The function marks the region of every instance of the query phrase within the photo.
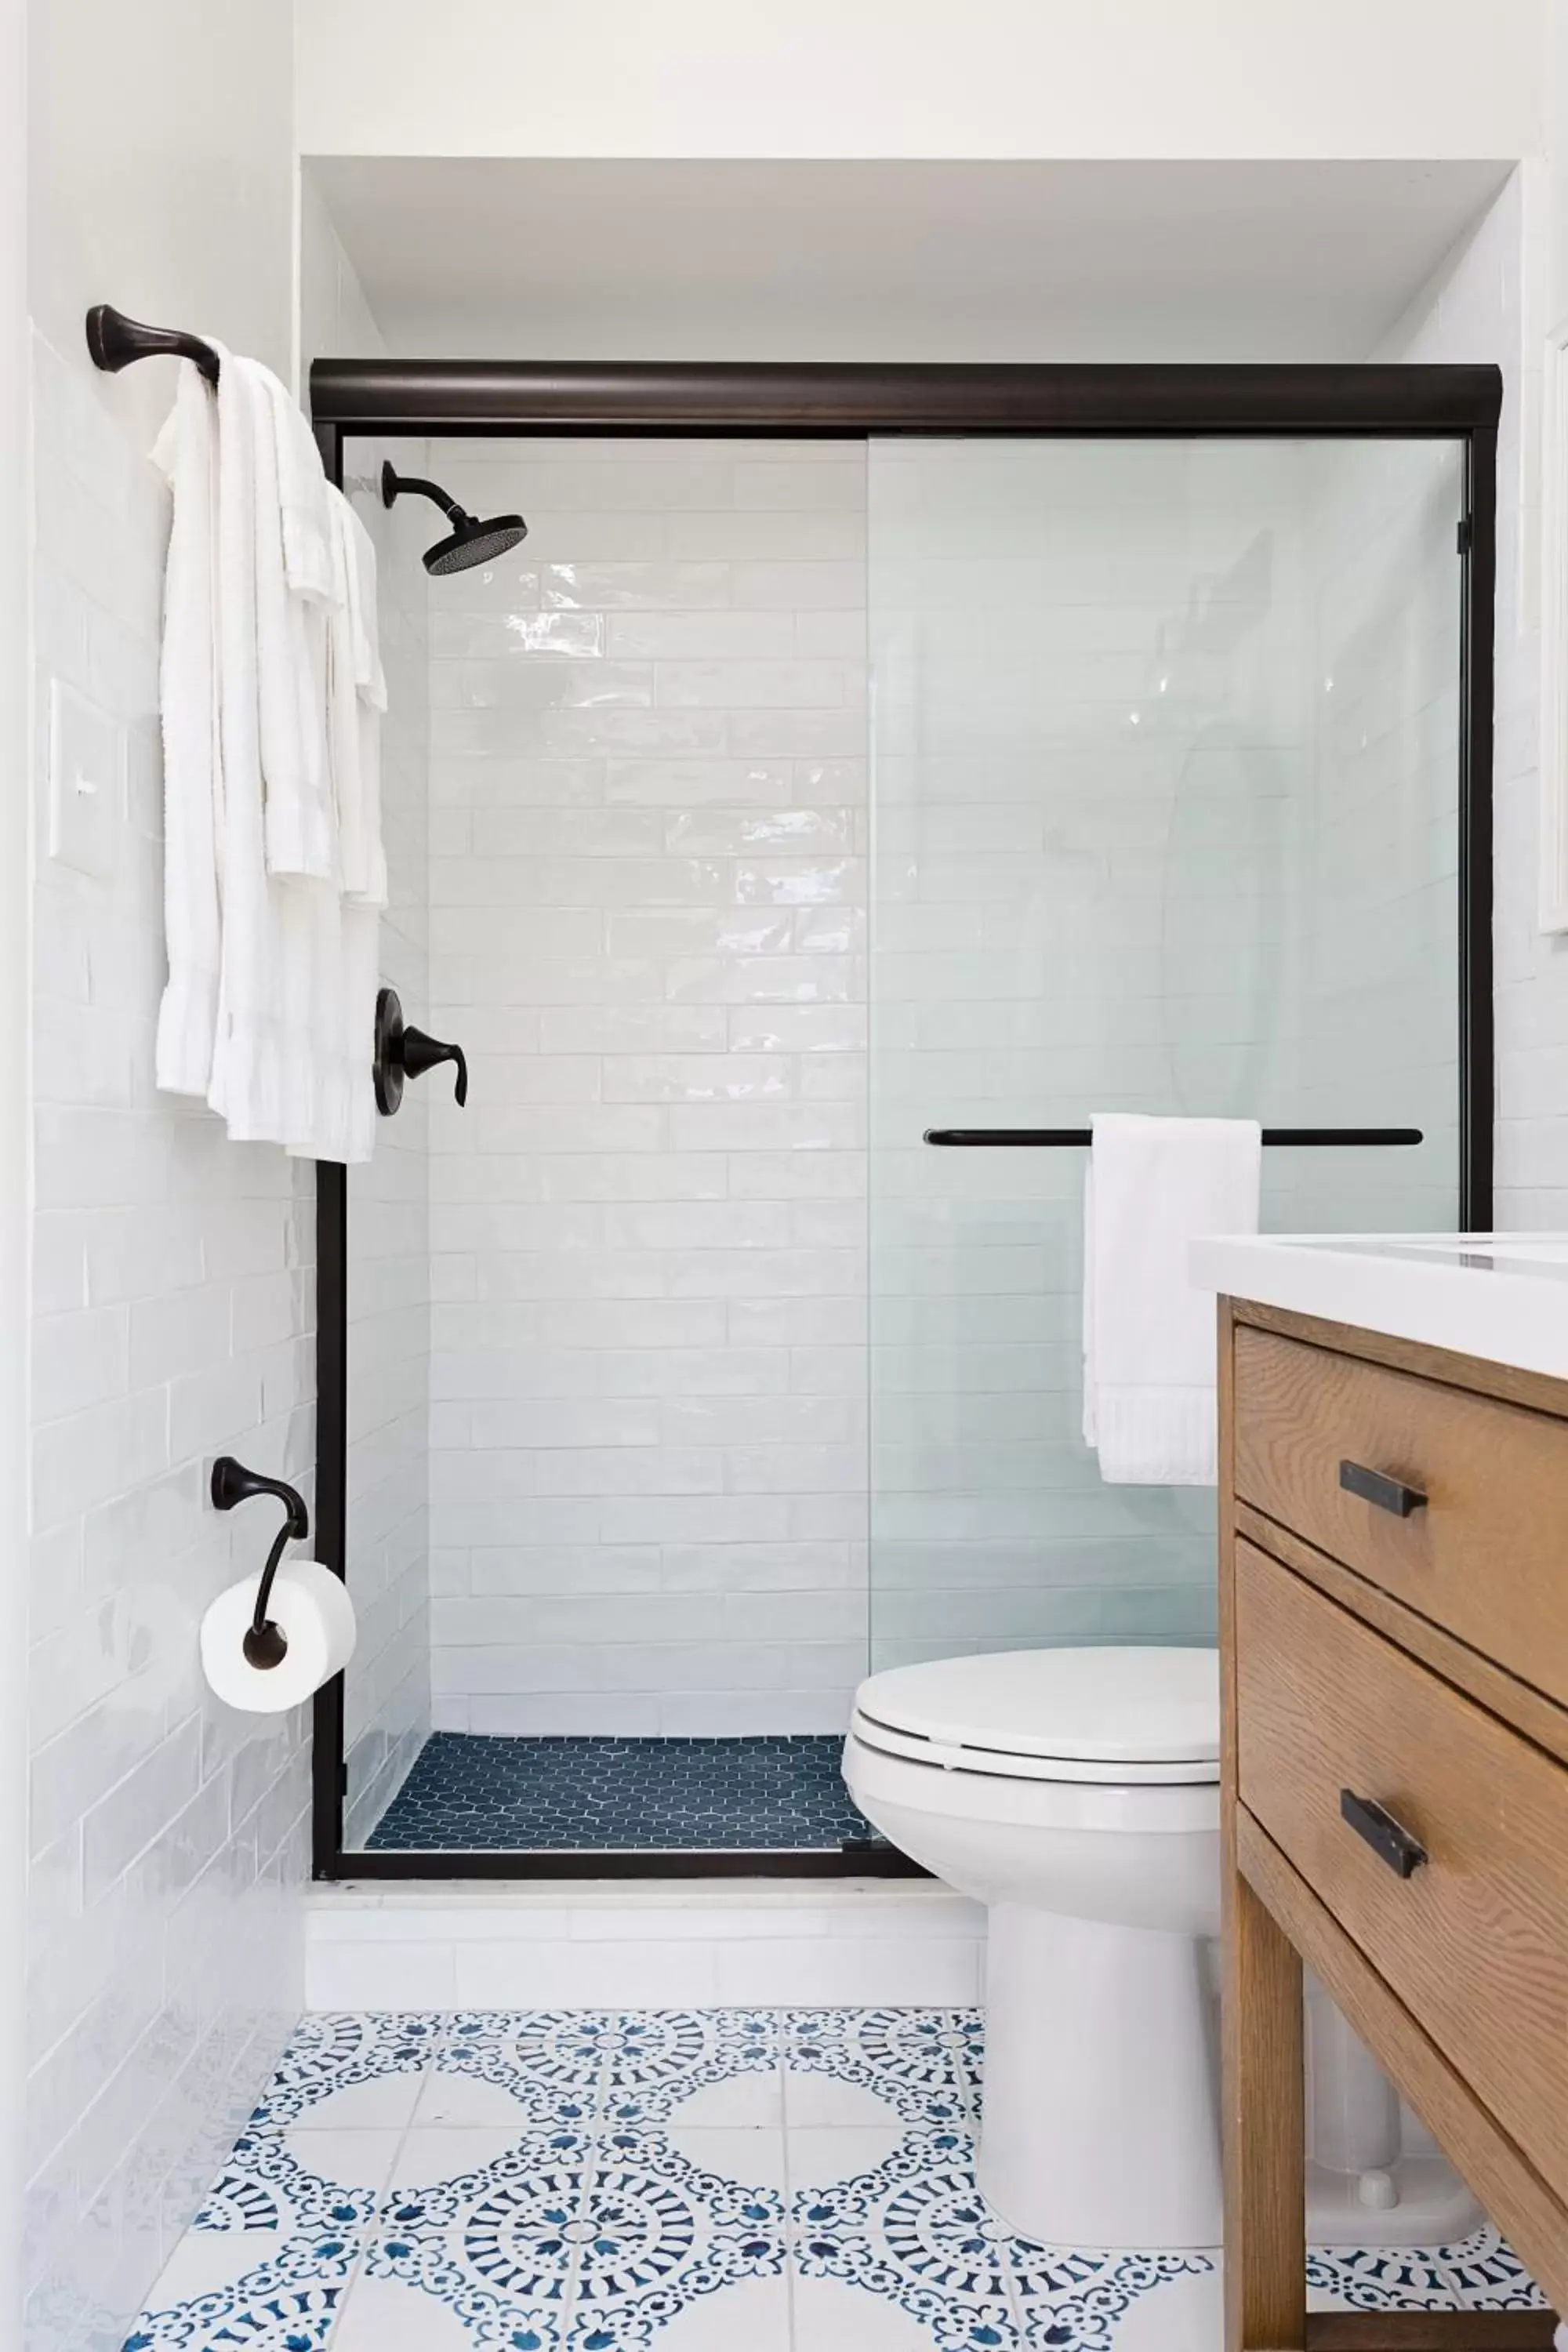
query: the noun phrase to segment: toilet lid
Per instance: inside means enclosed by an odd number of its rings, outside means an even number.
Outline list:
[[[857,1729],[894,1735],[900,1752],[917,1758],[925,1747],[931,1759],[996,1771],[1078,1780],[1200,1781],[1218,1778],[1218,1654],[1211,1649],[1121,1646],[993,1653],[892,1669],[867,1679],[856,1696]]]

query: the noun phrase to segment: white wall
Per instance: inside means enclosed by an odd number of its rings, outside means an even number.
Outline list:
[[[1201,12],[1163,0],[1108,0],[1089,9],[1067,0],[982,0],[960,12],[934,0],[796,0],[790,5],[681,0],[651,11],[638,0],[605,0],[591,12],[521,8],[510,0],[312,0],[299,18],[300,146],[305,153],[643,156],[1235,156],[1510,157],[1533,151],[1540,132],[1542,0],[1212,0]]]
[[[471,511],[522,510],[531,535],[501,564],[432,583],[432,1027],[464,1043],[475,1067],[468,1109],[457,1111],[443,1075],[430,1076],[435,1318],[432,1491],[436,1722],[447,1729],[708,1734],[839,1728],[865,1660],[864,1524],[864,448],[854,445],[447,442],[432,449],[432,472]]]
[[[307,1753],[305,1717],[253,1723],[211,1703],[197,1671],[196,1622],[211,1593],[258,1559],[259,1518],[219,1519],[205,1502],[205,1468],[222,1449],[308,1484],[313,1454],[310,1173],[274,1151],[230,1147],[207,1115],[153,1094],[153,1028],[163,978],[156,656],[166,503],[146,452],[174,385],[165,362],[110,380],[92,371],[80,333],[89,300],[216,333],[287,371],[290,355],[290,40],[286,14],[264,0],[214,10],[174,0],[124,10],[96,0],[51,0],[32,9],[32,306],[34,314],[33,1162],[31,1745],[27,2346],[43,2352],[111,2352],[213,2172],[300,2002]],[[106,870],[83,873],[47,855],[49,711],[57,692],[76,698],[90,721],[109,815]]]
[[[12,1076],[0,1113],[0,1540],[14,1612],[23,1605],[27,1529],[27,1307],[29,1246],[29,1109],[26,1075],[29,1066],[30,794],[15,790],[5,794],[0,850],[0,1003],[5,1006],[0,1047]],[[0,8],[0,773],[26,775],[29,688],[29,402],[26,292],[26,11],[25,0],[5,0]],[[25,2003],[26,1852],[27,1660],[24,1643],[15,1638],[5,1644],[0,1694],[0,2338],[19,2343],[22,2335],[27,2037]]]

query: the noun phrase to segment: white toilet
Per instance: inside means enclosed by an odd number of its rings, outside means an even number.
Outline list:
[[[988,1908],[987,2029],[978,2185],[998,2216],[1038,2243],[1110,2249],[1205,2248],[1221,2242],[1221,2181],[1215,1999],[1208,1941],[1218,1933],[1218,1687],[1216,1654],[1195,1648],[1108,1647],[1006,1653],[940,1661],[873,1675],[859,1687],[842,1769],[855,1802],[895,1846]]]

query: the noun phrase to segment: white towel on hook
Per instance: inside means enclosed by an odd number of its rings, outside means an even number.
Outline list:
[[[173,493],[173,518],[166,563],[160,669],[160,701],[163,757],[163,903],[168,975],[160,1007],[155,1055],[156,1083],[161,1089],[205,1097],[211,1079],[220,981],[221,940],[217,845],[222,822],[222,778],[218,685],[216,540],[218,455],[216,397],[194,362],[181,365],[174,404],[153,453]]]
[[[1217,1477],[1215,1319],[1212,1296],[1194,1287],[1188,1275],[1189,1244],[1199,1235],[1258,1232],[1262,1134],[1256,1121],[1095,1116],[1084,1202],[1084,1441],[1098,1452],[1102,1480],[1115,1484],[1213,1485]]]
[[[222,933],[221,978],[209,1099],[235,1140],[289,1143],[312,1133],[320,1087],[314,1021],[310,890],[272,881],[267,866],[259,663],[258,555],[258,470],[273,444],[261,370],[208,338],[219,358],[217,572],[219,704],[223,779],[222,819],[217,845]]]
[[[256,625],[266,851],[268,872],[331,882],[338,881],[338,853],[327,732],[327,636],[336,583],[328,488],[303,418],[276,378],[258,362],[246,361],[241,369],[250,402],[255,474]],[[319,530],[307,490],[307,458],[314,469],[321,515]]]
[[[160,1026],[158,1081],[204,1094],[234,1140],[269,1142],[312,1158],[368,1158],[376,1127],[370,1071],[376,956],[374,910],[342,904],[337,879],[337,826],[327,733],[327,628],[332,607],[297,595],[289,576],[302,558],[285,551],[284,507],[305,510],[301,495],[282,496],[276,378],[209,338],[221,363],[216,407],[194,368],[185,372],[156,454],[176,488],[162,679],[166,747],[166,889],[171,970]],[[300,765],[308,737],[316,741],[331,874],[273,873],[268,860],[270,789],[281,780],[293,789],[312,772]],[[297,614],[310,614],[318,633],[319,669],[298,666]],[[331,524],[332,588],[342,590],[336,520],[322,483],[322,504]]]
[[[335,489],[333,495],[347,509],[352,527],[350,535],[355,559],[348,572],[350,608],[354,637],[354,677],[361,698],[373,710],[383,714],[387,709],[387,688],[379,647],[377,561],[373,538],[350,503]]]
[[[337,594],[333,548],[334,528],[330,489],[311,426],[278,376],[252,362],[259,380],[265,383],[271,405],[285,575],[291,593],[307,602],[331,605]]]

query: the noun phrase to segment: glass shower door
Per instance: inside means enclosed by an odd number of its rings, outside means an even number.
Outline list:
[[[1422,1129],[1417,1149],[1279,1149],[1265,1154],[1263,1224],[1276,1230],[1451,1227],[1458,1202],[1458,820],[1462,448],[1439,441],[892,439],[871,444],[868,512],[872,736],[870,1307],[872,1666],[967,1652],[1078,1642],[1208,1642],[1214,1635],[1213,1496],[1204,1490],[1105,1486],[1079,1435],[1082,1149],[945,1149],[921,1140],[930,1128],[1083,1127],[1101,1109],[1247,1117],[1287,1127],[1402,1125]]]

